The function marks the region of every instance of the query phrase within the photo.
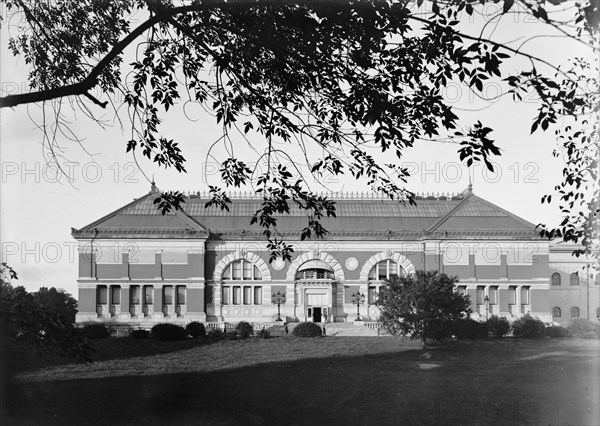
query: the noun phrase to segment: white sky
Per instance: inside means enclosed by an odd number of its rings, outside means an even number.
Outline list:
[[[67,169],[75,179],[72,186],[63,177],[56,183],[54,168],[48,167],[41,144],[43,136],[29,117],[40,118],[40,106],[33,105],[1,110],[0,159],[2,166],[0,221],[2,260],[8,262],[19,274],[19,283],[32,292],[41,286],[57,286],[76,295],[77,261],[75,242],[70,235],[71,227],[79,228],[147,193],[151,186],[125,150],[128,133],[120,130],[117,122],[104,130],[80,113],[67,115],[72,121],[71,127],[84,141],[85,151],[75,143],[63,141]],[[533,223],[557,223],[561,217],[558,207],[539,204],[542,195],[553,192],[553,188],[561,179],[562,160],[551,155],[555,144],[552,130],[530,136],[529,130],[536,111],[537,101],[533,97],[516,104],[508,96],[497,102],[485,102],[477,99],[468,91],[453,85],[445,94],[461,108],[475,111],[460,117],[466,126],[478,120],[495,129],[491,136],[503,151],[502,156],[494,159],[498,166],[496,174],[487,173],[480,164],[471,171],[475,194],[512,212]],[[208,147],[220,136],[220,128],[212,117],[197,108],[186,109],[193,122],[184,117],[181,107],[169,112],[165,134],[179,142],[187,161],[187,174],[157,168],[145,159],[140,163],[147,176],[154,175],[160,189],[207,190],[207,183],[219,184],[215,164],[205,164]],[[458,162],[458,145],[424,141],[406,152],[405,165],[415,173],[408,189],[423,192],[461,192],[468,184],[468,169]],[[27,69],[23,61],[14,59],[7,48],[7,26],[2,26],[0,79],[2,95],[26,90]],[[589,55],[580,43],[552,38],[535,38],[524,49],[555,64],[566,63],[567,57]],[[516,15],[506,15],[495,30],[495,41],[514,41],[510,46],[517,47],[527,35],[539,34],[543,27],[530,19],[526,21]],[[368,191],[367,186],[356,184],[351,177],[329,181],[328,188],[335,191]],[[254,154],[239,140],[235,153],[249,162]],[[515,72],[520,62],[509,62],[503,72]],[[490,17],[501,5],[492,5],[485,10]],[[495,95],[498,86],[488,85],[489,95]],[[112,123],[114,114],[106,110],[105,119]],[[102,115],[100,107],[91,106],[95,113]],[[283,144],[282,149],[295,153],[289,146]]]

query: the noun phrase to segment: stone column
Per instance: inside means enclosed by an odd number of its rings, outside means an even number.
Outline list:
[[[516,302],[517,314],[518,316],[522,316],[521,296],[521,293],[522,285],[518,285],[517,287],[516,285],[515,304]]]
[[[128,283],[126,284],[121,284],[121,310],[118,316],[119,319],[131,319],[130,308],[130,284]]]
[[[152,316],[155,319],[164,319],[163,308],[163,284],[153,284],[154,292],[154,312]]]

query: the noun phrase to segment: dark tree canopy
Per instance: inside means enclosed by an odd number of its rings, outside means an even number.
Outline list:
[[[568,67],[560,67],[517,46],[502,43],[476,32],[472,33],[461,23],[470,19],[485,19],[482,0],[413,1],[297,1],[245,0],[188,2],[148,0],[53,2],[4,0],[8,13],[5,22],[18,22],[20,30],[9,39],[10,48],[30,65],[29,81],[32,92],[2,97],[2,108],[47,101],[58,111],[64,98],[92,118],[104,108],[114,108],[115,114],[129,120],[130,137],[123,144],[127,152],[141,154],[157,164],[185,172],[186,164],[178,142],[160,129],[169,110],[193,102],[211,112],[222,126],[221,140],[231,154],[220,163],[223,187],[211,186],[212,203],[227,209],[229,200],[223,188],[251,185],[264,201],[251,220],[262,225],[273,257],[290,258],[291,246],[278,238],[276,213],[285,213],[293,202],[306,211],[307,223],[301,239],[323,236],[327,231],[319,224],[323,216],[335,216],[335,203],[311,190],[299,169],[280,165],[275,160],[289,155],[275,141],[300,146],[313,177],[343,174],[366,179],[371,189],[405,202],[414,203],[414,193],[404,186],[410,173],[399,165],[405,150],[420,142],[444,137],[458,144],[458,157],[470,166],[479,161],[492,170],[491,157],[501,154],[490,127],[476,120],[469,123],[441,93],[448,83],[457,82],[485,99],[484,83],[496,80],[515,101],[534,92],[541,101],[530,132],[554,131],[559,143],[554,155],[566,157],[562,180],[541,202],[558,201],[564,220],[558,228],[539,227],[542,235],[583,244],[582,253],[594,252],[598,236],[598,0],[580,2],[504,0],[498,14],[484,24],[496,25],[493,19],[508,14],[537,20],[551,36],[561,36],[586,45],[592,59],[574,58]],[[268,164],[266,170],[251,169],[249,162],[234,155],[232,135],[259,135],[267,144],[257,155]],[[163,211],[180,207],[185,198],[177,191],[164,193],[155,201]],[[518,70],[504,65],[513,58],[522,58]],[[127,18],[135,12],[145,18],[133,25]],[[125,51],[135,46],[134,59],[129,63]],[[375,154],[384,152],[390,160],[382,163]]]
[[[380,320],[389,333],[394,335],[401,334],[422,339],[424,343],[428,339],[442,340],[452,335],[456,321],[466,318],[471,313],[469,296],[455,292],[455,285],[458,279],[436,271],[417,271],[416,273],[402,277],[394,276],[381,288],[377,304],[380,311]]]
[[[9,281],[18,279],[16,272],[9,266],[3,262],[0,272],[0,315],[2,331],[4,340],[2,344],[5,352],[9,347],[8,356],[21,356],[28,352],[35,351],[42,355],[46,353],[55,353],[81,361],[91,362],[93,349],[87,340],[81,337],[75,327],[76,301],[67,293],[52,288],[48,289],[43,287],[37,293],[30,293],[22,286],[13,287]]]

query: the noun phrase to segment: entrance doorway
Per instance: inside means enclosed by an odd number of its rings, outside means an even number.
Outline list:
[[[314,307],[313,310],[313,322],[322,322],[322,312],[320,307]]]

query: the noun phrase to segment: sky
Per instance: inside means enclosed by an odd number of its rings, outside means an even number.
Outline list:
[[[39,104],[0,110],[0,161],[2,167],[0,189],[0,233],[2,244],[2,261],[10,264],[20,276],[17,283],[34,292],[41,286],[56,286],[76,295],[77,283],[77,243],[71,236],[71,228],[79,228],[148,193],[152,176],[161,190],[204,191],[208,184],[219,184],[218,163],[207,155],[209,148],[220,136],[220,128],[213,117],[195,105],[180,105],[171,110],[165,120],[165,133],[179,142],[186,160],[187,174],[158,168],[145,159],[136,160],[125,152],[129,129],[121,127],[113,112],[94,106],[92,111],[102,117],[102,127],[79,112],[72,112],[66,102],[63,107],[69,129],[79,136],[80,142],[72,141],[66,136],[61,139],[63,169],[73,180],[69,183],[48,160],[40,128],[42,110]],[[502,156],[494,158],[496,173],[488,172],[481,164],[469,169],[459,161],[456,144],[425,141],[406,151],[403,163],[414,174],[407,187],[414,191],[427,193],[462,192],[472,180],[475,194],[533,223],[557,224],[561,218],[557,205],[541,205],[540,200],[544,194],[553,193],[553,187],[560,182],[563,159],[553,157],[552,152],[556,145],[552,131],[530,135],[531,123],[536,114],[537,99],[532,96],[515,103],[508,96],[494,101],[482,101],[463,87],[451,84],[443,94],[461,113],[462,123],[472,124],[478,120],[495,130],[491,136],[502,150]],[[7,48],[10,26],[2,25],[0,45],[0,89],[3,95],[27,91],[27,67],[22,59],[14,58]],[[497,41],[506,42],[515,47],[531,36],[546,30],[536,22],[516,15],[507,15],[485,28]],[[589,55],[581,43],[554,38],[537,37],[522,48],[556,64],[565,64],[568,57]],[[367,186],[348,177],[330,177],[323,188],[313,185],[314,190],[348,191],[369,191]],[[238,137],[235,141],[236,155],[249,161],[257,155]],[[506,64],[504,72],[516,72],[522,62],[515,60]],[[500,6],[491,4],[484,11],[487,17],[495,16]],[[485,89],[491,97],[498,93],[499,86],[490,83]],[[217,159],[224,159],[224,150],[219,145],[211,151]],[[281,147],[294,158],[300,154],[290,146],[282,143]],[[466,20],[460,25],[469,32],[479,23]],[[253,142],[261,152],[265,142],[254,138]]]

